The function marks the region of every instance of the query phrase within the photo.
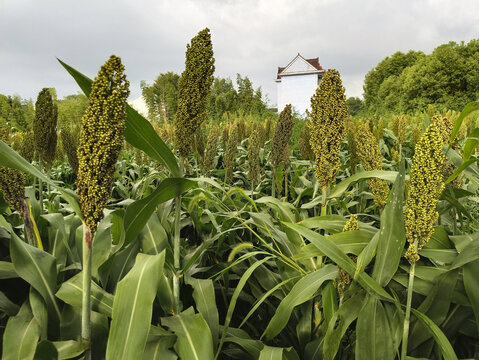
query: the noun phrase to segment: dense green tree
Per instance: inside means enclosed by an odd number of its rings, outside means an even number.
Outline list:
[[[348,107],[348,110],[349,114],[353,116],[358,114],[359,112],[363,110],[364,105],[362,100],[360,98],[356,97],[351,97],[347,99],[346,103]]]
[[[74,95],[69,95],[64,97],[63,100],[58,100],[58,127],[61,129],[68,129],[72,130],[79,129],[81,122],[81,120],[89,104],[88,99],[89,98],[82,94],[78,94]]]
[[[174,119],[178,106],[178,89],[179,75],[172,72],[165,73],[161,73],[156,79],[152,85],[148,85],[144,82],[141,83],[142,93],[144,99],[147,105],[149,118],[160,123],[171,123]]]
[[[7,96],[0,94],[0,122],[6,125],[11,131],[24,131],[32,124],[34,116],[34,111],[33,102],[30,100],[26,100],[17,95]]]
[[[193,135],[196,130],[207,117],[208,113],[208,102],[211,86],[213,82],[214,64],[213,50],[209,28],[205,28],[196,35],[187,46],[186,54],[185,69],[179,80],[178,89],[178,108],[176,116],[176,124],[175,135],[177,148],[181,156],[186,157],[191,151],[191,146],[193,142]]]
[[[364,94],[366,109],[371,112],[407,112],[424,111],[430,103],[437,107],[458,110],[465,106],[468,102],[475,100],[479,91],[479,74],[476,70],[479,66],[479,40],[475,39],[466,44],[463,42],[459,44],[452,42],[436,47],[430,55],[411,51],[406,54],[398,52],[382,61],[365,76]]]
[[[231,79],[227,78],[215,78],[212,85],[210,97],[210,114],[212,118],[216,120],[220,120],[224,113],[232,113],[236,111],[238,103],[238,95]]]

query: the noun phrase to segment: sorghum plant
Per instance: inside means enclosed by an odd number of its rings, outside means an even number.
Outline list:
[[[86,341],[90,341],[91,331],[90,318],[91,304],[90,295],[91,279],[92,243],[98,224],[103,217],[103,211],[110,195],[116,163],[124,142],[123,131],[125,126],[126,108],[126,100],[129,94],[129,84],[124,73],[124,68],[119,57],[113,55],[101,68],[93,82],[89,100],[89,105],[82,119],[82,125],[77,155],[78,159],[78,171],[76,185],[84,222],[83,237],[83,289],[82,312],[82,338]],[[91,355],[87,351],[86,359]]]

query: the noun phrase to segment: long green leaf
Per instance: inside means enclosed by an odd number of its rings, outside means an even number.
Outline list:
[[[399,264],[406,239],[405,235],[404,218],[403,214],[404,200],[405,168],[404,159],[400,165],[400,170],[397,178],[389,195],[388,201],[381,215],[381,219],[379,235],[379,240],[375,262],[372,276],[381,286],[385,286],[392,278],[396,272]]]
[[[337,267],[332,265],[327,265],[322,268],[305,276],[296,283],[286,297],[281,302],[264,332],[265,336],[270,339],[279,334],[286,325],[294,308],[312,298],[314,295],[325,281],[334,279],[337,275]]]
[[[3,166],[16,169],[33,176],[39,179],[57,189],[61,193],[63,197],[72,207],[72,208],[79,217],[82,217],[82,213],[76,196],[73,191],[64,189],[55,182],[53,181],[39,170],[28,162],[16,152],[3,142],[0,139],[0,166]]]
[[[461,112],[454,125],[449,141],[451,143],[455,140],[456,136],[459,131],[463,121],[465,117],[474,112],[478,110],[479,110],[479,101],[474,101],[469,103],[468,103]]]
[[[89,344],[82,342],[71,340],[67,340],[65,341],[57,341],[53,343],[58,353],[58,360],[66,359],[70,359],[76,357],[80,355],[85,351]]]
[[[371,171],[365,171],[357,173],[349,177],[342,181],[338,184],[334,186],[328,197],[330,199],[339,197],[346,191],[349,186],[358,181],[371,178],[377,178],[393,182],[396,180],[398,172],[393,171],[373,170]]]
[[[60,311],[55,296],[57,275],[56,260],[52,255],[37,248],[27,244],[21,240],[13,233],[12,234],[10,245],[11,258],[17,274],[26,281],[40,293],[45,301],[50,314],[58,321],[60,318]]]
[[[82,304],[82,294],[83,290],[82,283],[82,271],[65,282],[62,285],[56,294],[56,296],[68,304],[77,307],[81,308]],[[92,310],[106,315],[110,317],[112,316],[114,296],[104,290],[92,280],[91,287],[91,302]]]
[[[444,360],[458,360],[457,355],[456,355],[452,346],[446,336],[434,322],[421,312],[413,308],[412,307],[411,311],[418,319],[420,321],[425,325],[426,329],[430,331],[431,334],[434,338],[440,349],[443,356]]]
[[[135,110],[127,104],[126,109],[127,116],[124,134],[126,141],[135,147],[143,151],[153,159],[159,162],[168,168],[172,175],[178,177],[182,176],[179,169],[178,164],[174,155],[165,143],[161,139],[155,131],[151,123],[142,116]],[[61,64],[71,75],[80,87],[87,97],[91,93],[92,80],[70,66],[58,59]]]
[[[394,349],[392,339],[390,326],[383,306],[378,298],[374,296],[367,296],[364,305],[359,314],[356,329],[356,360],[373,360],[394,359]]]
[[[10,262],[0,261],[0,279],[5,279],[16,278],[19,276],[18,275],[15,271],[13,264]]]
[[[175,349],[181,359],[198,360],[211,360],[214,358],[212,337],[211,336],[211,332],[205,320],[201,314],[194,314],[192,307],[184,312],[175,316],[164,318],[162,318],[162,324],[168,327],[177,337],[177,341],[175,345]]]
[[[463,266],[463,276],[464,286],[475,316],[476,321],[475,322],[479,332],[479,279],[477,275],[479,274],[479,260],[475,260],[475,261],[468,263]]]
[[[274,347],[268,346],[266,346],[261,350],[259,360],[279,360],[283,359],[283,348]]]
[[[213,343],[215,347],[219,336],[219,317],[218,310],[216,306],[215,293],[214,285],[211,279],[198,279],[190,277],[186,279],[186,283],[192,286],[194,290],[193,295],[198,312],[202,314],[208,325],[212,335]]]
[[[479,143],[479,128],[475,128],[466,139],[466,141],[463,148],[463,162],[464,162],[468,161]]]
[[[40,329],[35,319],[27,302],[25,302],[20,309],[19,313],[15,316],[8,319],[3,338],[3,345],[2,360],[14,360],[23,359],[28,360],[34,358],[36,348],[40,335]]]
[[[151,215],[158,205],[179,195],[191,188],[196,184],[194,181],[182,178],[167,178],[161,182],[152,194],[142,199],[135,201],[127,207],[124,218],[125,240],[125,244],[127,244],[133,240],[144,227],[148,221]]]
[[[0,292],[0,311],[5,313],[10,316],[13,316],[17,314],[19,310],[19,306],[14,303],[1,291]]]
[[[136,260],[135,264],[129,272],[118,284],[113,304],[113,309],[111,326],[107,345],[106,358],[108,360],[142,359],[145,346],[148,336],[151,321],[153,301],[156,295],[159,279],[163,272],[165,253],[164,251],[157,255],[152,255],[138,254]]]
[[[322,252],[350,275],[354,276],[356,268],[356,264],[335,244],[327,237],[323,236],[300,225],[289,223],[283,223],[287,226],[293,229],[306,238],[318,248]],[[379,284],[366,273],[360,273],[358,276],[358,280],[361,285],[369,291],[371,291],[391,301],[395,301]]]

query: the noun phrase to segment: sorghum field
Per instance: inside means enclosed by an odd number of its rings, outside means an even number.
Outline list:
[[[214,82],[214,59],[209,29],[200,31],[187,47],[185,69],[178,81],[177,103],[174,114],[163,114],[162,122],[148,121],[125,103],[129,93],[127,73],[118,56],[109,58],[92,80],[64,62],[59,62],[88,98],[77,125],[59,127],[57,101],[48,88],[39,92],[31,125],[19,132],[3,126],[0,145],[0,188],[3,195],[0,205],[0,329],[2,336],[2,359],[172,359],[197,360],[220,359],[380,359],[477,359],[479,355],[479,172],[476,154],[479,137],[476,118],[479,103],[472,101],[458,112],[429,105],[426,110],[385,116],[349,115],[339,71],[328,69],[311,101],[311,110],[305,119],[296,117],[287,105],[278,116],[263,109],[260,115],[249,115],[245,112],[213,117],[209,98]],[[249,87],[247,79],[239,77],[239,83]]]

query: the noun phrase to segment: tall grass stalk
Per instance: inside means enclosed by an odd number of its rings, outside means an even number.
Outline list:
[[[175,314],[179,314],[180,310],[180,287],[179,283],[180,275],[180,247],[181,239],[180,234],[181,206],[182,196],[180,195],[175,198],[175,208],[174,231],[173,249],[174,255],[174,265],[175,273],[173,277],[173,287],[174,309]],[[180,173],[183,174],[183,159],[180,155],[179,167],[180,165]]]
[[[91,286],[91,277],[92,255],[92,243],[91,234],[88,227],[84,222],[83,227],[83,243],[82,241],[83,263],[82,296],[82,310],[81,331],[82,341],[86,342],[88,343],[88,347],[85,353],[85,360],[91,360]]]
[[[404,320],[403,333],[401,353],[401,360],[405,360],[407,355],[407,349],[409,332],[410,318],[412,299],[413,287],[415,272],[415,261],[410,266],[409,280],[408,283],[407,296],[406,311]],[[417,248],[417,241],[414,246]]]

